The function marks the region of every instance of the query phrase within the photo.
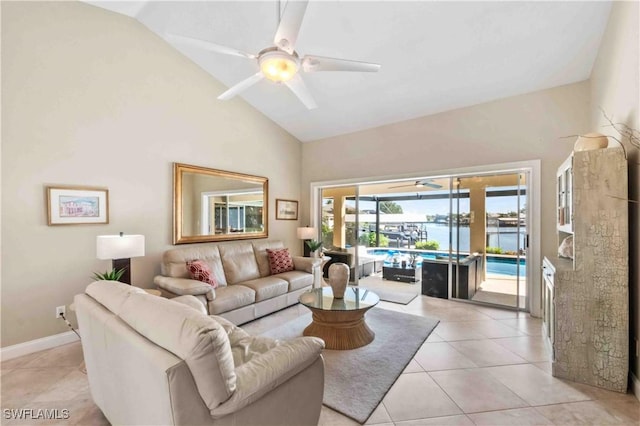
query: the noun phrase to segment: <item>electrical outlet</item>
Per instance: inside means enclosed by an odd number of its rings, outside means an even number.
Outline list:
[[[56,318],[61,318],[61,314],[62,315],[66,316],[66,306],[60,306],[56,307]]]

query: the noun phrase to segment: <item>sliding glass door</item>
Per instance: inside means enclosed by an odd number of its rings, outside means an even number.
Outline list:
[[[454,175],[417,179],[322,188],[320,192],[320,218],[323,246],[331,261],[347,263],[351,269],[351,285],[371,286],[374,290],[416,293],[434,297],[456,299],[523,310],[527,310],[527,232],[529,228],[528,199],[528,172],[520,170],[493,173]]]
[[[463,181],[462,177],[451,177],[450,192],[450,211],[448,219],[450,234],[450,271],[449,275],[450,283],[450,294],[452,298],[472,300],[475,292],[476,264],[476,258],[471,249],[471,225],[475,223],[474,218],[475,211],[470,210],[471,195],[469,187]]]
[[[454,185],[452,192],[450,229],[452,237],[452,254],[451,297],[483,303],[525,310],[527,293],[526,277],[527,225],[527,194],[525,173],[521,172],[515,173],[507,173],[452,177]]]

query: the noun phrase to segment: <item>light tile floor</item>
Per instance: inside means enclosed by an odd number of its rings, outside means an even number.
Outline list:
[[[550,375],[551,363],[540,333],[541,321],[526,314],[441,299],[420,296],[407,305],[380,302],[381,308],[438,318],[441,322],[409,364],[369,419],[366,424],[408,426],[438,425],[640,425],[640,403],[632,394],[621,394],[554,378]],[[1,363],[1,408],[27,408],[70,409],[70,418],[58,424],[100,425],[109,423],[91,400],[86,377],[79,369],[82,359],[80,344],[75,343],[10,360]],[[258,334],[278,326],[307,312],[306,308],[297,305],[243,326],[249,333]],[[324,406],[319,420],[321,425],[358,425],[355,422]],[[3,411],[1,424],[22,424],[5,418]],[[56,422],[28,421],[28,424],[56,424]]]

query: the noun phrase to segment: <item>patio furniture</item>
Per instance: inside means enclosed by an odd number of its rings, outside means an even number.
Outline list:
[[[460,260],[458,267],[455,263],[451,265],[452,275],[452,298],[457,298],[469,300],[474,296],[478,285],[481,284],[483,268],[483,256],[479,254],[475,255],[470,255]],[[429,296],[443,298],[448,298],[449,259],[424,259],[422,263],[422,294]],[[456,280],[459,273],[459,280],[456,286]]]
[[[382,269],[383,275],[383,279],[387,280],[404,282],[411,283],[415,283],[421,280],[422,270],[421,265],[417,265],[416,267],[403,266],[383,266]]]
[[[341,249],[334,249],[323,252],[327,255],[331,257],[331,260],[324,265],[323,272],[325,278],[328,278],[328,270],[330,265],[334,263],[346,263],[350,268],[350,282],[355,282],[355,273],[358,272],[358,278],[360,278],[371,275],[375,272],[379,272],[381,270],[376,266],[383,264],[380,262],[376,262],[376,258],[368,255],[367,256],[366,249],[358,251],[358,266],[355,265],[355,248]]]

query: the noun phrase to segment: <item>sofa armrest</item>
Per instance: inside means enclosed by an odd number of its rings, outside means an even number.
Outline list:
[[[320,357],[325,342],[315,337],[299,337],[288,341],[284,341],[278,346],[256,357],[236,368],[236,390],[229,399],[215,408],[211,412],[213,418],[219,418],[239,410],[253,403],[275,388],[279,386],[311,365]]]
[[[189,295],[183,295],[170,299],[173,301],[186,305],[195,309],[204,315],[208,315],[205,305],[199,300],[195,296]]]
[[[154,278],[154,283],[159,287],[172,293],[180,295],[205,295],[208,300],[215,300],[215,292],[212,286],[206,283],[196,280],[181,278],[168,277],[159,275]]]
[[[297,256],[292,257],[294,264],[294,269],[299,271],[303,271],[314,274],[314,268],[320,266],[321,262],[321,258],[316,258]]]

